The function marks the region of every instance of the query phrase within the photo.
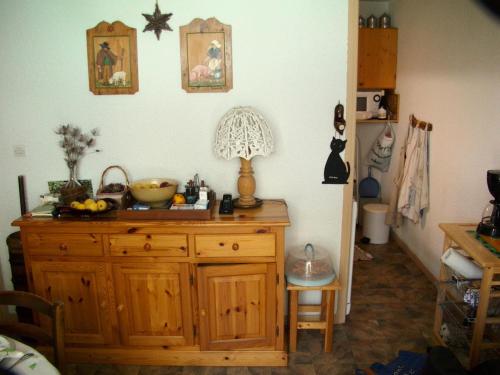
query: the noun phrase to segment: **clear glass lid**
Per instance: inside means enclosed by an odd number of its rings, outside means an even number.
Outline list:
[[[309,243],[305,245],[305,247],[292,250],[288,254],[286,262],[286,274],[289,280],[292,279],[292,282],[296,284],[301,280],[306,281],[315,281],[328,283],[333,280],[335,274],[330,256],[328,252],[320,248],[315,247]]]

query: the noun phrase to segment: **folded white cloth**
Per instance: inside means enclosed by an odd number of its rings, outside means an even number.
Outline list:
[[[12,367],[11,371],[16,374],[22,375],[27,374],[36,375],[40,374],[47,375],[56,375],[60,374],[58,370],[41,354],[29,346],[11,338],[4,336],[0,336],[0,369],[8,369]],[[29,355],[23,358],[27,353]]]

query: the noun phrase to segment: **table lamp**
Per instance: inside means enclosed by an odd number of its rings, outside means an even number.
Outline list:
[[[268,156],[273,150],[273,139],[271,131],[267,123],[261,114],[251,107],[245,107],[236,107],[228,111],[219,122],[216,133],[215,147],[214,150],[217,155],[227,160],[238,157],[240,158],[241,167],[239,172],[238,185],[239,198],[233,200],[233,206],[241,208],[251,208],[261,206],[262,200],[253,196],[255,192],[256,186],[251,163],[251,159],[257,155]]]

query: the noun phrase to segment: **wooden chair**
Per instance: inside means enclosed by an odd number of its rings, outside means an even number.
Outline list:
[[[54,363],[62,374],[65,370],[64,335],[64,326],[63,303],[58,301],[52,303],[44,298],[32,293],[17,291],[0,291],[0,305],[10,305],[18,307],[24,307],[30,309],[34,312],[44,315],[51,319],[51,333],[37,325],[8,321],[0,321],[0,333],[17,339],[30,345],[49,345],[53,347],[54,352]]]

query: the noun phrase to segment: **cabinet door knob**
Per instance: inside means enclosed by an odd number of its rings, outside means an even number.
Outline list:
[[[117,311],[120,312],[124,309],[124,305],[123,304],[119,304],[117,307]]]
[[[62,251],[66,251],[68,250],[68,246],[65,244],[63,243],[59,245],[59,249]]]
[[[200,311],[200,315],[203,317],[207,316],[206,315],[206,310],[205,309],[201,309]]]
[[[233,243],[232,248],[235,252],[236,251],[239,250],[239,244],[237,243]]]
[[[151,244],[147,243],[144,245],[144,250],[146,251],[150,251],[151,249]]]
[[[101,308],[104,309],[107,307],[107,303],[106,301],[102,301],[100,305]]]

